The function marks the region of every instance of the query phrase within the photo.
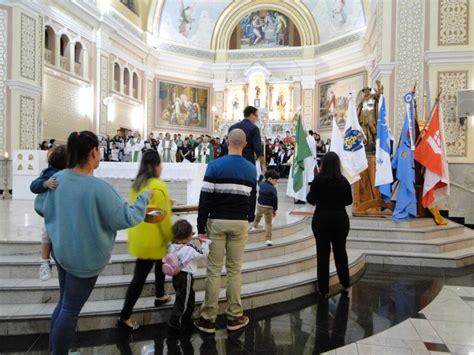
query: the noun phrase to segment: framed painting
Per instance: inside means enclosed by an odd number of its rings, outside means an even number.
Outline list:
[[[361,72],[338,78],[328,81],[322,82],[318,84],[318,105],[319,109],[318,116],[318,130],[330,130],[332,126],[332,121],[334,117],[339,127],[344,127],[346,122],[347,112],[350,96],[352,94],[353,101],[356,100],[357,93],[366,86],[367,75],[366,71]],[[353,105],[357,105],[355,101]]]
[[[156,120],[155,124],[156,128],[166,128],[174,130],[178,130],[184,128],[188,130],[197,130],[208,131],[209,125],[209,99],[210,87],[205,87],[197,86],[185,83],[179,83],[162,80],[158,80],[156,86],[158,99]]]

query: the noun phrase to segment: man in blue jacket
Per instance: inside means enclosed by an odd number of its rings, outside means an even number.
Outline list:
[[[233,125],[229,128],[229,133],[234,129],[238,128],[243,130],[246,136],[247,143],[242,153],[243,157],[255,166],[256,157],[260,160],[262,174],[265,174],[266,170],[265,162],[263,154],[262,144],[260,130],[256,124],[258,117],[258,109],[252,106],[247,106],[244,110],[244,119],[240,122]],[[256,182],[252,189],[249,200],[248,222],[251,223],[255,220],[256,198]]]

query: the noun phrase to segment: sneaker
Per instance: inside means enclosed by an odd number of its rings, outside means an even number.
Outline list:
[[[204,318],[201,317],[195,321],[194,322],[195,327],[199,330],[205,333],[212,334],[214,334],[216,330],[215,323],[209,320],[204,319]]]
[[[41,281],[46,281],[52,278],[51,270],[51,266],[49,262],[42,262],[39,269],[39,277]]]
[[[242,316],[227,322],[227,330],[232,331],[236,331],[248,325],[249,323],[249,317],[245,316]]]
[[[166,294],[159,298],[157,298],[155,297],[154,303],[155,307],[158,307],[167,303],[171,301],[171,297],[168,295]]]
[[[273,244],[271,240],[267,240],[266,242],[267,246],[272,246]]]

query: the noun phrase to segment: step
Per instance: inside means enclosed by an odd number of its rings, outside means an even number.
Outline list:
[[[412,220],[400,222],[396,222],[390,217],[355,217],[351,216],[350,221],[351,227],[373,227],[396,228],[417,228],[422,227],[437,226],[432,218],[417,218]]]
[[[474,231],[465,228],[462,234],[425,240],[413,239],[378,238],[364,238],[360,237],[356,238],[350,237],[347,240],[347,248],[365,250],[379,250],[403,252],[436,253],[442,253],[469,247],[474,246]]]
[[[4,240],[0,241],[0,255],[20,255],[24,254],[37,255],[39,254],[39,247],[41,236],[41,228],[37,228],[36,234],[28,238],[28,240]],[[291,217],[294,222],[281,225],[274,226],[272,232],[272,239],[276,239],[288,236],[302,230],[307,227],[310,219],[303,217]],[[127,230],[122,230],[117,233],[117,237],[112,252],[114,254],[128,254],[127,237]],[[265,242],[265,233],[264,228],[260,230],[249,232],[249,242]],[[181,217],[184,217],[184,213]],[[263,226],[263,221],[261,223]]]
[[[423,240],[439,238],[457,235],[464,233],[464,226],[458,224],[453,222],[449,221],[447,225],[441,226],[433,225],[435,226],[426,226],[410,228],[408,227],[382,227],[354,226],[351,219],[351,228],[348,237],[352,239],[380,238],[383,239],[399,239],[403,240],[410,239]]]
[[[310,227],[306,226],[303,230],[297,232],[289,236],[278,238],[274,240],[274,246],[268,247],[265,242],[256,242],[248,243],[245,249],[244,261],[252,261],[284,255],[309,248],[314,248],[314,237]],[[0,278],[38,278],[38,271],[40,263],[37,255],[0,255]],[[128,254],[113,254],[110,262],[100,274],[106,276],[111,275],[124,275],[133,273],[136,259]],[[56,276],[56,270],[53,266],[53,276]],[[199,266],[205,266],[204,260]]]
[[[255,309],[260,307],[287,301],[313,293],[316,279],[316,269],[311,269],[294,273],[290,275],[275,277],[270,279],[241,285],[242,302],[244,309]],[[0,304],[0,336],[12,335],[48,333],[50,318],[55,306],[54,302],[45,304]],[[90,300],[85,305],[79,318],[78,331],[83,331],[114,328],[124,300],[117,300],[95,301]],[[167,322],[172,307],[172,303],[157,308],[153,306],[154,297],[140,297],[134,309],[133,319],[142,324],[154,324]],[[351,283],[361,276],[365,263],[364,253],[356,252],[348,252]],[[331,293],[335,291],[339,286],[334,264],[331,261],[330,272]],[[225,289],[220,290],[219,313],[223,314],[226,306],[225,301]],[[204,297],[204,291],[197,291],[195,316]]]
[[[412,252],[372,250],[363,250],[350,248],[349,250],[355,252],[362,252],[366,254],[366,262],[369,263],[389,265],[422,266],[421,267],[454,268],[458,268],[474,264],[474,247],[467,247],[469,248],[460,249],[442,253],[420,253]]]
[[[242,266],[242,283],[245,284],[288,275],[316,267],[316,248],[308,248],[304,250],[275,257],[246,262]],[[57,302],[59,295],[58,291],[59,285],[56,277],[45,282],[35,278],[11,278],[9,279],[0,279],[0,304],[28,303],[44,303]],[[90,297],[91,300],[100,300],[123,299],[133,276],[132,274],[124,275],[99,276],[95,287]],[[199,268],[195,275],[194,290],[205,290],[206,268]],[[154,295],[154,273],[150,273],[142,292],[145,297]],[[167,293],[172,293],[171,277],[166,277],[165,288]],[[226,272],[224,266],[221,279],[221,285],[224,286],[226,281]]]

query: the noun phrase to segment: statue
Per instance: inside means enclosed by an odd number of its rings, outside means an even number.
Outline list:
[[[232,102],[232,120],[233,118],[234,120],[236,112],[238,114],[240,110],[240,103],[238,98],[236,94]]]
[[[220,133],[221,123],[221,122],[219,114],[216,113],[214,116],[214,130],[216,133]]]
[[[279,114],[279,119],[281,120],[285,120],[285,112],[286,102],[282,91],[280,91],[278,98],[276,102],[277,107]]]
[[[369,153],[375,153],[376,141],[377,112],[378,101],[381,90],[380,82],[377,80],[377,90],[369,87],[363,88],[359,93],[357,99],[358,105],[357,109],[358,119],[365,137],[364,142],[366,151]]]
[[[256,95],[256,99],[259,99],[260,97],[261,90],[259,86],[257,85],[255,88]]]

